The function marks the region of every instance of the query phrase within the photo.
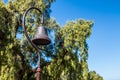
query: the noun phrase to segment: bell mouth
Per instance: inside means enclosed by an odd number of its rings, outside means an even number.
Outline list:
[[[32,42],[36,45],[47,45],[51,42],[50,41],[49,39],[37,38],[38,39],[33,39]]]

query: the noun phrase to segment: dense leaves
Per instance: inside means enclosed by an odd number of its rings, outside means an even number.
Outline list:
[[[54,18],[50,18],[50,14],[51,10],[50,9],[51,3],[55,1],[56,0],[9,0],[6,4],[1,0],[0,3],[0,55],[0,80],[34,80],[35,78],[36,69],[37,68],[33,69],[37,64],[37,57],[36,52],[34,49],[28,42],[23,34],[24,34],[22,30],[22,16],[25,10],[30,7],[34,6],[41,9],[42,12],[44,12],[45,20],[45,25],[47,29],[49,36],[51,39],[51,44],[50,44],[46,46],[38,46],[43,50],[39,53],[41,53],[41,80],[102,80],[104,79],[100,76],[94,71],[89,71],[87,62],[88,56],[88,45],[86,41],[86,39],[90,36],[93,23],[92,21],[80,20],[73,21],[66,23],[65,27],[60,27],[60,26],[56,21]],[[37,25],[38,26],[40,22],[41,17],[40,19],[41,14],[34,10],[31,10],[26,17],[26,24],[27,28],[26,29],[30,38],[33,38],[35,33],[34,34]]]

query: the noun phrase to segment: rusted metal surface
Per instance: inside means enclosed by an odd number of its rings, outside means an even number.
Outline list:
[[[23,19],[22,24],[24,32],[26,37],[29,42],[30,44],[31,42],[31,44],[36,50],[38,57],[38,67],[36,71],[37,73],[36,80],[40,80],[40,70],[41,72],[40,65],[40,52],[38,51],[40,51],[38,47],[36,46],[39,45],[46,45],[50,43],[51,42],[48,36],[47,35],[47,34],[43,25],[44,23],[44,16],[42,12],[39,8],[33,7],[29,8],[25,11],[25,12],[23,16]],[[25,25],[25,18],[27,14],[31,9],[34,9],[39,11],[42,15],[41,26],[37,28],[37,31],[34,39],[31,41],[27,33]]]
[[[46,45],[50,43],[50,40],[44,27],[42,26],[38,27],[37,26],[37,31],[34,39],[32,39],[32,42],[37,45]]]

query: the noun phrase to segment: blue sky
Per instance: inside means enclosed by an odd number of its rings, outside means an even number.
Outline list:
[[[94,70],[102,76],[104,77],[104,80],[120,80],[120,1],[118,0],[56,0],[56,2],[52,4],[51,8],[52,10],[51,17],[52,17],[56,18],[57,22],[59,22],[61,26],[65,25],[66,22],[70,20],[83,19],[88,20],[92,20],[94,21],[94,25],[92,29],[92,33],[90,37],[87,41],[89,46],[89,57],[88,61],[89,67],[90,70]]]

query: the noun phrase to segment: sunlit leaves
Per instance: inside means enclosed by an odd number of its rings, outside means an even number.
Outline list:
[[[21,22],[22,16],[23,14],[26,9],[32,6],[35,6],[39,8],[43,11],[45,12],[45,19],[47,19],[49,15],[50,14],[46,11],[49,10],[51,3],[52,2],[47,0],[47,4],[46,6],[43,0],[32,1],[34,0],[8,0],[7,4],[4,4],[1,0],[0,3],[0,80],[20,80],[18,79],[22,80],[25,73],[26,72],[30,69],[30,63],[27,62],[30,62],[26,60],[36,59],[37,57],[33,59],[33,54],[31,58],[24,54],[27,53],[33,53],[34,49],[30,46],[28,44],[26,39],[24,37],[22,38],[23,40],[17,38],[18,30],[20,33],[20,28],[22,25],[22,20]],[[29,36],[30,34],[32,35],[35,33],[31,33],[34,31],[35,27],[33,29],[31,25],[27,24],[25,24],[29,27],[27,28]],[[28,23],[30,22],[31,24],[31,20],[26,23]],[[24,78],[27,80],[27,77]],[[32,17],[30,16],[28,15],[28,17]],[[27,45],[29,46],[27,47],[26,47]],[[35,61],[34,61],[34,62],[38,63]],[[20,34],[22,35],[21,32]],[[37,13],[36,15],[38,15]],[[22,70],[22,74],[21,72]],[[30,72],[29,70],[28,72]],[[22,30],[21,31],[22,33]],[[22,41],[24,42],[21,42]],[[25,43],[27,44],[24,44]]]
[[[75,22],[76,21],[69,22],[65,25],[66,26],[62,28],[59,33],[61,34],[63,39],[64,39],[64,47],[68,48],[72,48],[74,50],[75,49],[79,49],[80,50],[80,54],[82,57],[82,59],[83,57],[86,61],[88,52],[87,49],[88,51],[87,47],[88,48],[87,46],[86,39],[90,36],[91,32],[91,28],[93,24],[93,22],[92,21],[78,20]]]
[[[103,78],[98,74],[94,71],[90,71],[88,75],[89,75],[89,80],[103,80]]]
[[[55,32],[55,37],[56,45],[55,43],[56,48],[55,48],[56,57],[52,59],[51,63],[47,68],[49,72],[48,72],[51,77],[51,80],[57,79],[72,80],[89,80],[89,71],[87,62],[88,56],[88,46],[86,42],[86,39],[89,37],[91,33],[91,29],[93,25],[93,22],[91,21],[82,20],[78,20],[76,21],[72,21],[67,23],[64,27],[60,27],[57,29],[55,29],[56,33]]]

